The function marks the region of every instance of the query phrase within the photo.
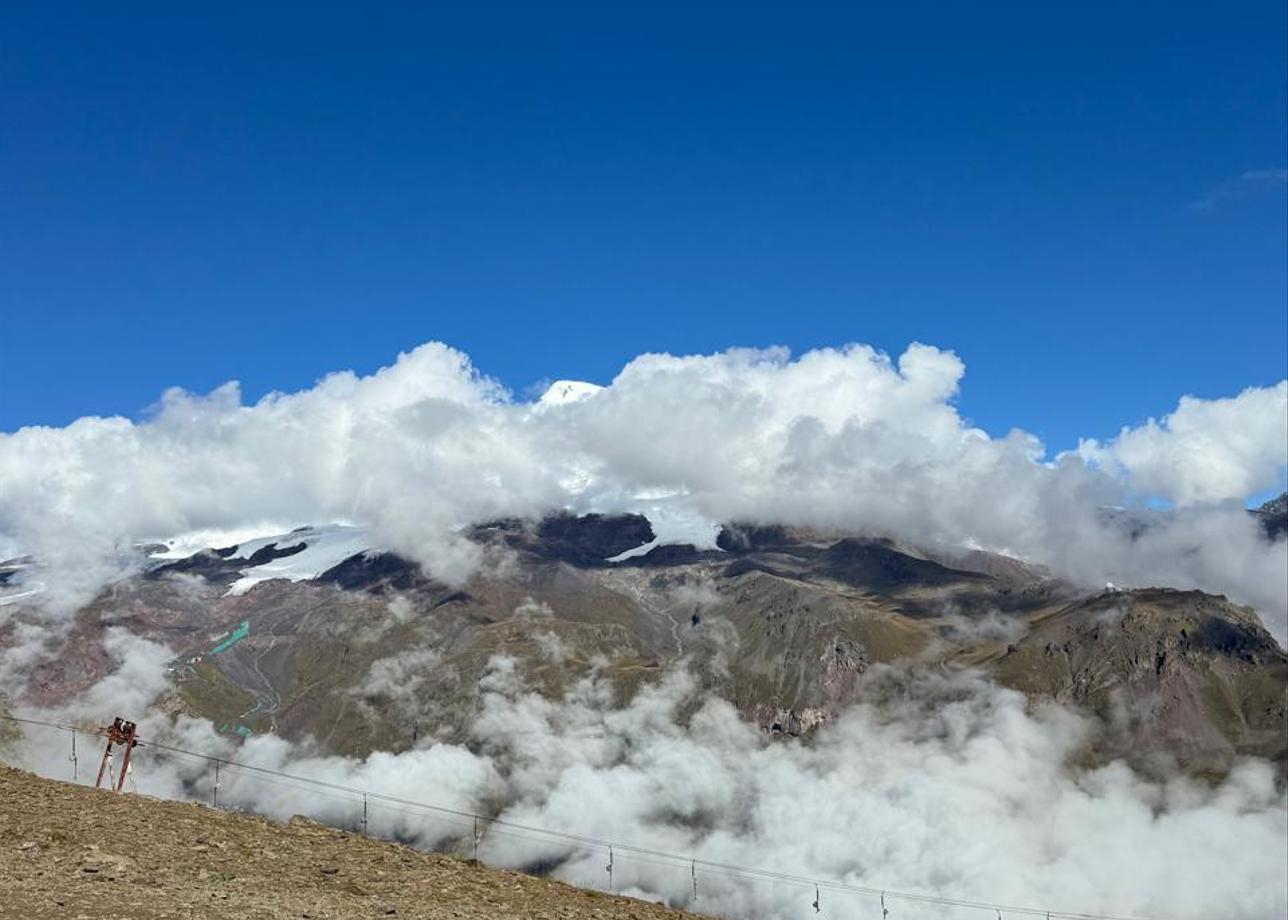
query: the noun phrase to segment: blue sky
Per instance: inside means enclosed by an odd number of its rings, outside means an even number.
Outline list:
[[[31,6],[7,8],[0,49],[0,431],[111,412],[137,416],[170,384],[203,391],[235,377],[249,396],[302,387],[330,369],[372,370],[425,339],[448,341],[520,393],[544,377],[605,381],[640,351],[702,352],[737,345],[819,346],[860,340],[898,353],[913,339],[955,349],[968,365],[960,409],[993,434],[1023,426],[1058,450],[1170,410],[1183,392],[1217,397],[1288,374],[1285,7],[1280,1],[1227,4],[708,6],[441,5],[416,12],[359,6]]]

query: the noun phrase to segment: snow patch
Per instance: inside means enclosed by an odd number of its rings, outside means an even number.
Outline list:
[[[38,582],[23,586],[25,590],[9,593],[0,593],[0,607],[10,605],[31,597],[44,593],[45,589],[45,585],[39,581]]]
[[[721,526],[718,522],[711,521],[696,513],[677,500],[678,494],[663,495],[653,494],[637,500],[631,510],[644,515],[649,521],[655,535],[652,541],[630,549],[605,560],[614,563],[645,555],[656,547],[664,545],[692,545],[698,550],[719,549],[716,542]]]
[[[261,582],[276,579],[295,581],[311,580],[353,555],[377,549],[367,528],[341,524],[331,524],[320,526],[308,526],[287,530],[281,527],[231,530],[197,530],[154,542],[168,547],[147,557],[157,564],[173,560],[185,559],[204,550],[232,548],[225,558],[230,562],[247,561],[258,551],[274,544],[279,551],[305,543],[304,550],[257,565],[248,565],[240,570],[241,577],[229,587],[225,595],[242,595]]]
[[[231,529],[199,529],[164,538],[140,541],[144,543],[163,545],[168,549],[148,554],[151,560],[172,560],[185,559],[205,549],[239,547],[246,542],[256,540],[266,533],[281,533],[289,530],[291,525],[278,522],[272,522]]]
[[[644,555],[661,544],[660,540],[656,538],[648,542],[627,550],[614,556],[606,558],[606,562],[615,563],[620,562],[632,558]]]
[[[275,543],[279,550],[305,543],[307,547],[303,551],[242,570],[242,577],[231,585],[225,595],[242,595],[261,582],[276,579],[295,581],[311,580],[348,558],[374,549],[370,534],[365,528],[342,525],[329,525],[320,527],[304,527],[286,534],[256,539],[239,545],[229,559],[234,560],[248,559],[254,552]]]

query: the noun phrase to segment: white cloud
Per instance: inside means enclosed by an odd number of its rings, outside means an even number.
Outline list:
[[[476,751],[444,744],[356,759],[319,755],[273,736],[255,737],[236,750],[207,723],[152,712],[140,723],[144,737],[326,782],[466,811],[498,806],[502,820],[801,877],[975,900],[1124,916],[1261,918],[1282,915],[1288,906],[1282,871],[1288,856],[1288,804],[1270,762],[1244,762],[1216,787],[1182,778],[1148,779],[1117,763],[1093,770],[1077,765],[1092,724],[1056,704],[1034,707],[1020,694],[996,686],[969,672],[873,667],[857,704],[820,728],[812,740],[771,739],[740,719],[730,703],[697,695],[695,679],[678,669],[619,709],[611,679],[592,676],[575,684],[561,702],[526,691],[511,660],[498,657],[482,683],[482,707],[473,727]],[[220,802],[284,818],[299,814],[353,827],[361,814],[361,797],[225,767]],[[557,864],[559,878],[606,888],[605,851],[498,828],[484,836],[480,856],[493,865]],[[773,919],[802,916],[813,891],[701,870],[696,908],[705,913]],[[157,683],[150,675],[165,655],[159,646],[139,649],[123,641],[111,646],[122,667],[101,686],[57,715],[100,714],[106,698],[141,704]],[[373,801],[369,813],[371,831],[433,847],[471,839],[472,821]],[[146,794],[209,798],[210,764],[143,748],[136,755],[138,789]],[[615,885],[683,906],[693,897],[690,865],[615,853]],[[44,772],[65,776],[66,736],[32,731],[28,760]],[[877,915],[872,898],[824,889],[823,918]],[[892,916],[907,920],[979,915],[897,900]]]
[[[525,597],[515,608],[513,615],[519,619],[548,618],[553,617],[554,613],[551,607],[546,602],[538,602],[530,597]]]
[[[479,548],[457,534],[469,522],[560,508],[607,511],[659,507],[693,525],[740,518],[867,530],[933,546],[1003,548],[1090,583],[1197,585],[1256,605],[1282,638],[1288,613],[1288,551],[1268,545],[1238,506],[1218,503],[1276,486],[1287,458],[1284,431],[1288,382],[1212,402],[1186,397],[1170,416],[1044,463],[1042,444],[1022,431],[996,439],[965,425],[952,403],[965,368],[953,353],[915,344],[895,361],[863,345],[816,350],[792,359],[784,350],[736,350],[704,356],[643,355],[628,364],[611,384],[575,401],[519,405],[456,350],[428,343],[368,377],[333,373],[308,390],[243,405],[234,383],[203,397],[169,390],[147,421],[86,417],[63,429],[29,428],[0,437],[0,539],[50,561],[63,609],[72,609],[118,568],[120,552],[132,542],[199,530],[228,531],[271,520],[275,532],[299,524],[346,521],[371,529],[373,541],[418,560],[439,578],[459,583],[485,561]],[[1097,508],[1157,493],[1189,509],[1169,526],[1136,541],[1102,524]]]
[[[1288,906],[1281,881],[1288,850],[1284,800],[1269,763],[1247,763],[1214,791],[1179,779],[1154,783],[1118,764],[1085,772],[1069,766],[1091,726],[1060,706],[1030,709],[1023,697],[965,673],[920,675],[878,666],[865,687],[869,698],[819,730],[812,742],[771,741],[738,718],[730,704],[709,699],[683,728],[675,719],[694,686],[682,671],[643,691],[624,709],[613,708],[611,691],[595,680],[583,681],[561,704],[530,694],[503,680],[488,694],[474,732],[502,769],[509,804],[501,818],[742,866],[764,867],[799,876],[988,901],[1133,916],[1275,916]],[[800,917],[813,892],[709,874],[701,879],[698,909],[731,916]],[[568,859],[560,874],[571,880],[604,886],[603,855],[554,842],[544,846],[498,836],[486,842],[484,857],[522,866],[540,857]],[[691,879],[683,864],[663,868],[618,854],[617,883],[685,905],[691,895]],[[871,898],[830,893],[824,902],[829,917],[872,914]],[[898,918],[956,916],[945,908],[898,903]]]
[[[1081,442],[1077,452],[1086,460],[1095,462],[1128,479],[1136,489],[1167,496],[1180,506],[1240,499],[1274,483],[1283,468],[1288,447],[1288,380],[1270,388],[1248,388],[1234,398],[1206,400],[1184,395],[1175,411],[1158,422],[1152,418],[1138,428],[1124,428],[1116,440],[1104,445],[1093,439]]]
[[[417,694],[426,680],[441,661],[441,655],[432,647],[420,647],[405,650],[374,661],[355,690],[355,694],[363,698],[376,698],[383,708],[387,708],[403,718],[417,710]]]

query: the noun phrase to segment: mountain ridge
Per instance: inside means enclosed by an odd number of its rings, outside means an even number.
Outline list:
[[[867,669],[884,664],[972,668],[1037,700],[1048,699],[1089,712],[1100,727],[1093,756],[1182,765],[1192,773],[1220,775],[1244,755],[1288,760],[1283,701],[1271,691],[1288,673],[1288,656],[1252,613],[1218,596],[1153,588],[1082,590],[1029,563],[981,551],[941,555],[910,548],[885,538],[748,523],[725,525],[713,551],[666,544],[616,563],[607,560],[655,539],[644,515],[559,515],[536,520],[509,519],[476,526],[467,533],[478,546],[508,553],[508,562],[455,588],[431,578],[412,561],[379,549],[355,552],[322,571],[289,569],[311,553],[298,543],[353,540],[355,535],[310,528],[171,560],[112,585],[78,616],[61,659],[38,667],[32,698],[53,706],[100,680],[112,666],[102,640],[109,624],[174,648],[167,708],[210,719],[228,731],[315,738],[325,750],[354,755],[405,748],[427,738],[466,742],[481,677],[495,656],[514,657],[525,681],[554,699],[595,668],[613,681],[622,701],[677,666],[694,671],[701,691],[727,699],[764,731],[804,735],[860,697]],[[388,688],[372,677],[394,668],[403,684]],[[284,577],[263,579],[254,571],[279,564]],[[234,636],[226,648],[209,638]]]

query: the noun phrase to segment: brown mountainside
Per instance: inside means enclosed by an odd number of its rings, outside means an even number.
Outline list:
[[[1036,699],[1053,699],[1081,708],[1101,724],[1092,756],[1178,764],[1194,772],[1220,774],[1243,754],[1288,760],[1284,694],[1288,656],[1253,613],[1218,596],[1156,588],[1086,592],[1020,560],[977,551],[946,558],[884,539],[751,525],[726,526],[716,551],[666,545],[613,564],[605,560],[653,538],[643,517],[563,516],[539,522],[500,521],[473,529],[473,538],[502,563],[457,589],[437,583],[412,563],[388,553],[355,554],[311,581],[265,580],[242,595],[226,594],[229,583],[258,564],[223,547],[114,584],[82,612],[60,658],[40,670],[30,692],[37,703],[57,703],[99,680],[112,664],[101,644],[106,627],[119,626],[175,649],[169,706],[211,719],[225,731],[315,738],[325,750],[360,756],[374,750],[403,750],[427,738],[467,742],[481,675],[496,654],[513,657],[529,685],[554,698],[593,668],[613,679],[623,699],[681,662],[697,674],[703,689],[726,698],[768,732],[805,733],[860,695],[867,670],[886,662],[928,667],[970,666]],[[267,563],[313,538],[297,532],[254,554]]]

